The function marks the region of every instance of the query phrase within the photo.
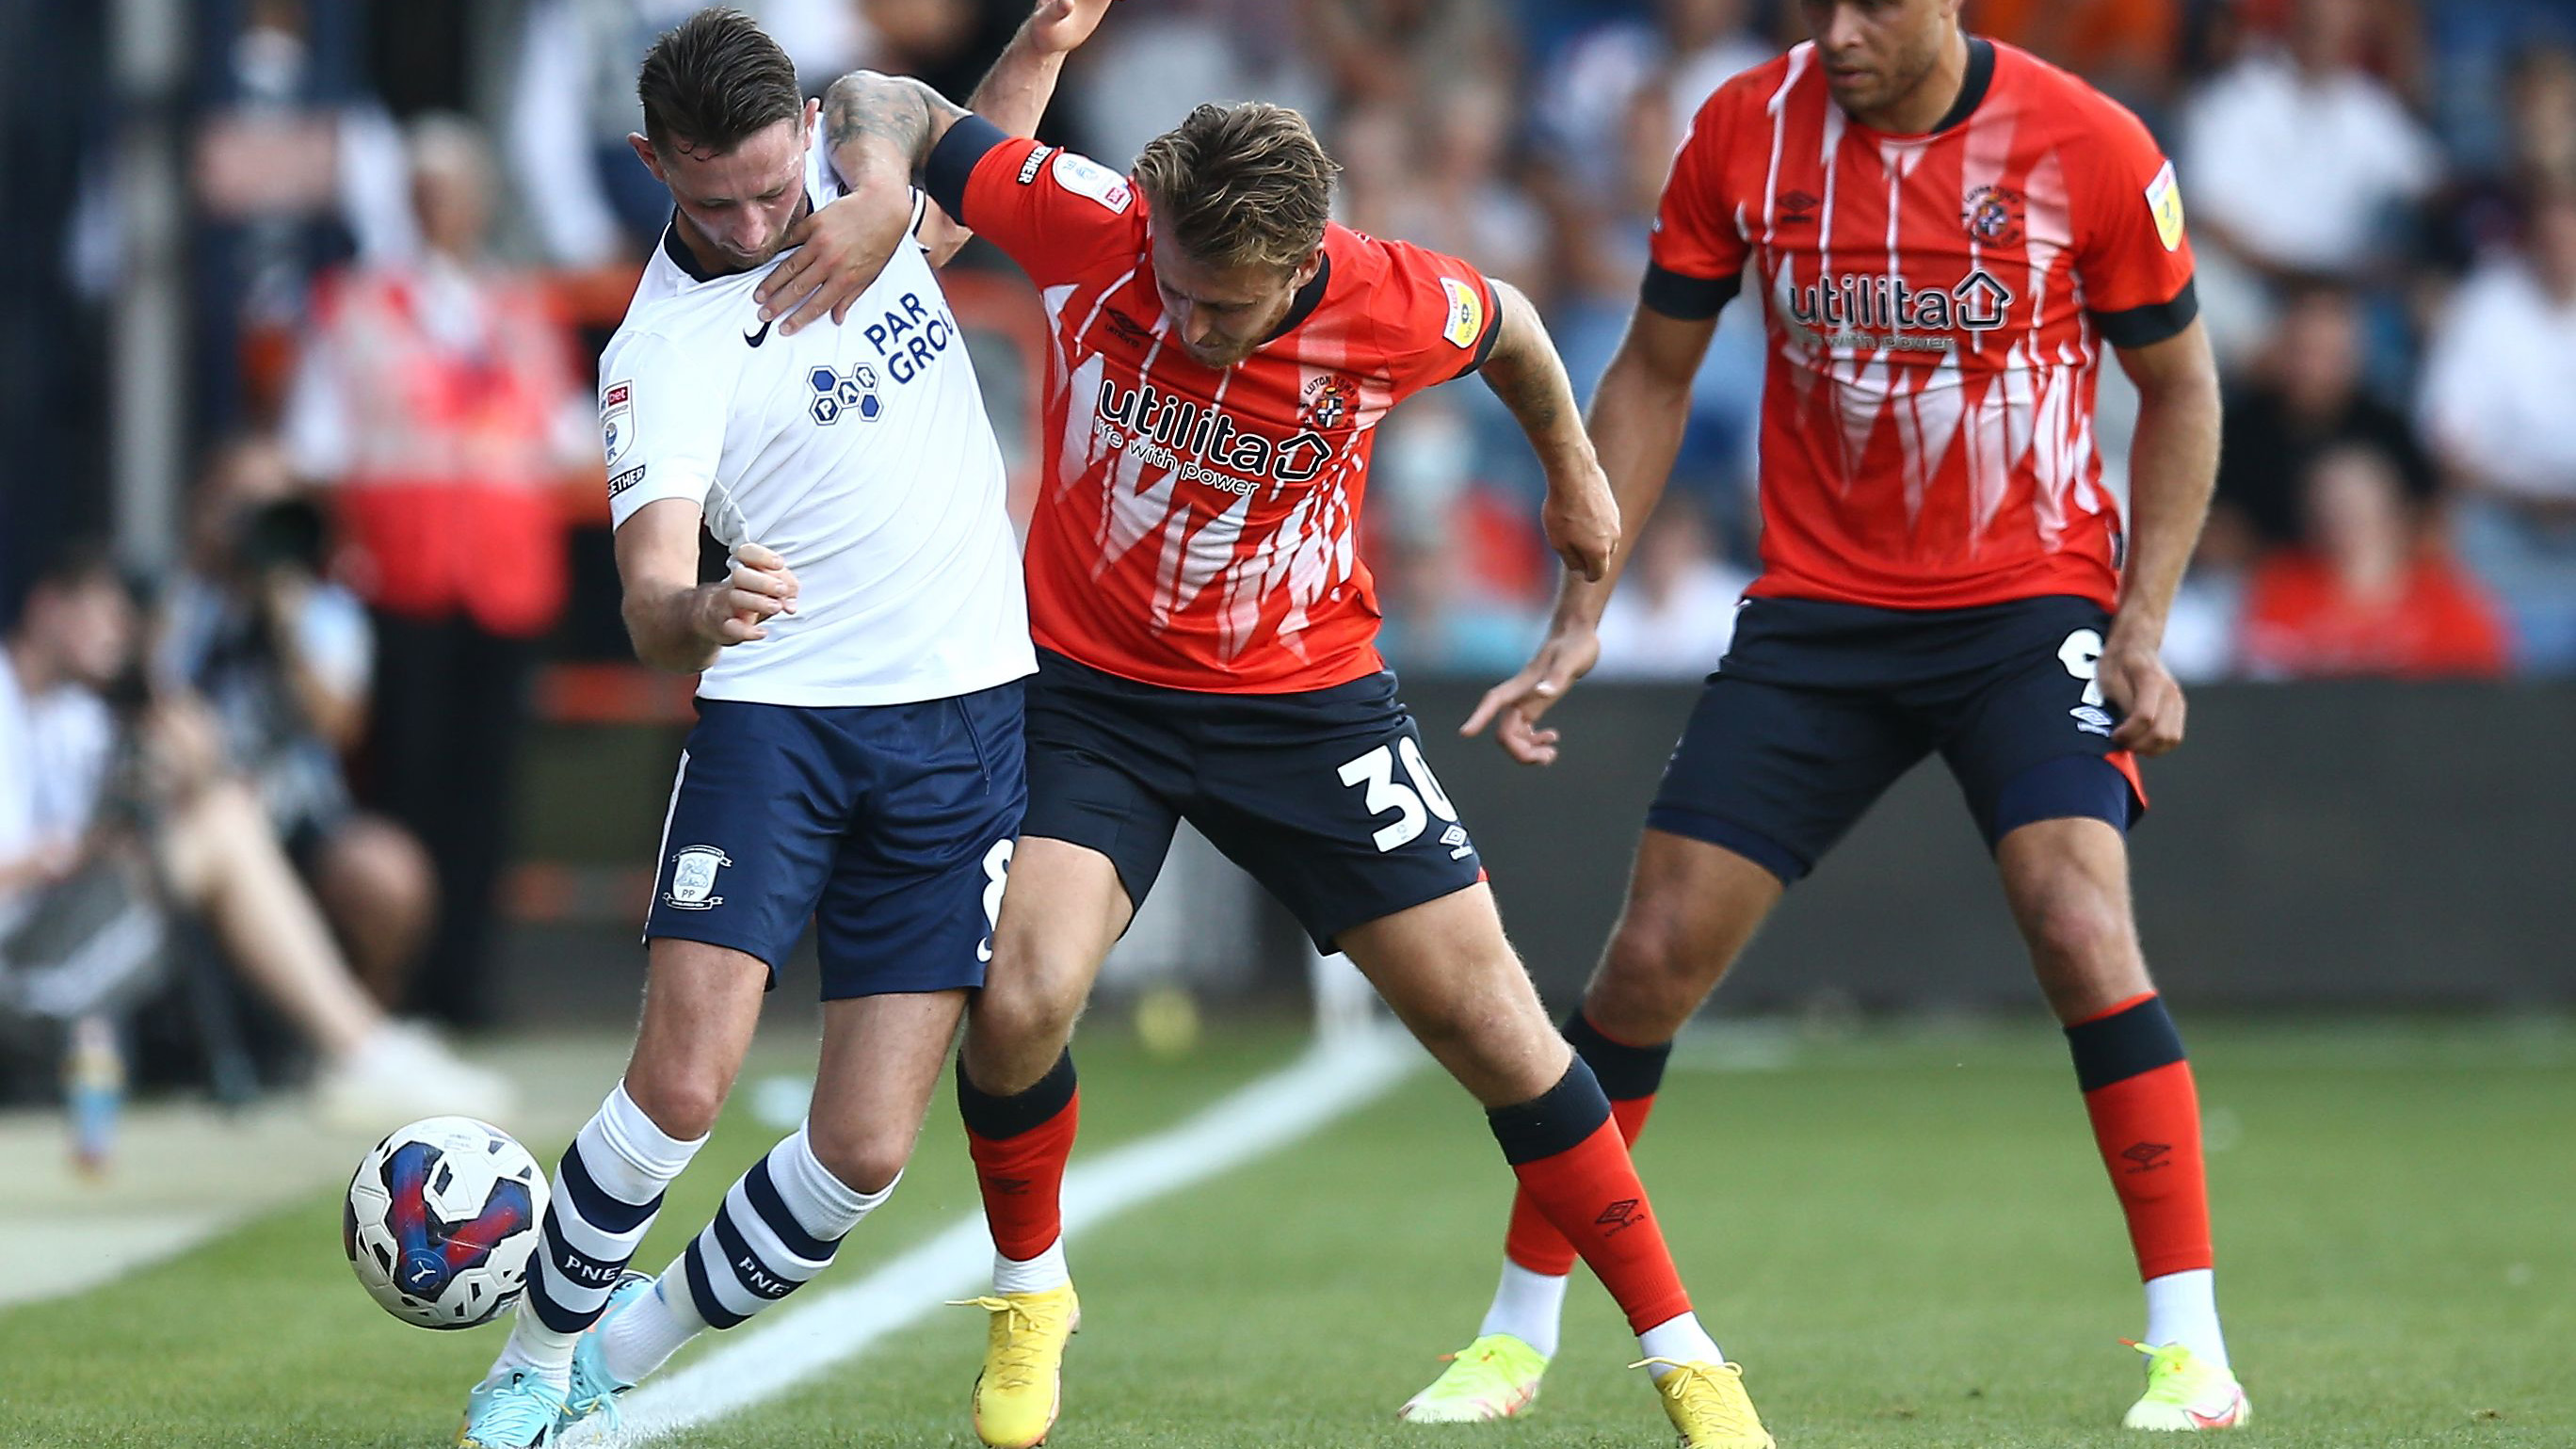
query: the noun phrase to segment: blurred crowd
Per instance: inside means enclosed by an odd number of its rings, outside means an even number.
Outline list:
[[[609,323],[668,203],[628,150],[636,58],[689,0],[534,0],[466,7],[197,0],[178,110],[186,194],[188,434],[199,442],[181,564],[141,592],[65,541],[109,526],[104,490],[55,486],[101,472],[109,432],[106,323],[125,289],[133,196],[120,178],[107,22],[88,8],[12,61],[10,177],[43,267],[15,277],[0,363],[24,472],[0,492],[0,554],[18,673],[1,700],[0,933],[22,930],[30,889],[88,868],[62,852],[85,818],[124,808],[137,855],[207,924],[209,946],[351,1090],[409,1075],[465,1099],[481,1088],[397,1012],[475,1025],[530,679],[584,611],[614,620],[597,521],[567,514],[567,479],[597,484],[590,364],[605,330],[567,314],[567,296],[605,297]],[[1967,0],[1970,27],[2081,71],[2140,112],[2178,162],[2230,400],[2218,507],[2172,627],[2171,661],[2186,680],[2576,673],[2576,0]],[[1124,0],[1069,71],[1046,133],[1118,166],[1199,99],[1264,96],[1307,109],[1344,169],[1338,205],[1349,224],[1458,254],[1534,297],[1587,395],[1632,309],[1666,163],[1701,98],[1799,37],[1783,0]],[[1537,637],[1556,574],[1535,527],[1540,479],[1508,416],[1482,388],[1436,389],[1394,414],[1380,438],[1368,540],[1398,668],[1486,677],[1516,669]],[[1752,445],[1764,357],[1755,307],[1734,305],[1699,380],[1676,480],[1603,627],[1603,676],[1689,678],[1715,666],[1756,555]],[[819,88],[854,65],[915,73],[962,98],[1028,7],[1024,0],[745,0]],[[2126,390],[2105,375],[2106,464],[2123,482]],[[264,816],[279,852],[240,845]],[[117,707],[64,704],[115,686]]]

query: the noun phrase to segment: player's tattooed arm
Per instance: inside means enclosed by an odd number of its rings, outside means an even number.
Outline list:
[[[1548,541],[1572,572],[1593,580],[1605,573],[1620,536],[1619,510],[1584,427],[1565,368],[1532,303],[1510,285],[1491,281],[1500,331],[1481,370],[1487,385],[1521,424],[1545,471],[1548,487],[1542,519]]]
[[[834,165],[854,193],[871,183],[889,181],[908,189],[947,128],[968,113],[918,79],[861,70],[837,79],[824,96],[825,137]]]
[[[825,93],[823,119],[827,156],[848,194],[800,222],[788,240],[794,249],[756,291],[764,316],[785,315],[781,331],[788,336],[827,314],[837,323],[897,250],[908,226],[934,266],[944,265],[973,233],[931,203],[916,222],[912,192],[935,146],[970,109],[1010,136],[1031,136],[1053,96],[1066,56],[1091,36],[1112,0],[1039,0],[963,108],[916,79],[860,70],[840,78]]]
[[[2217,468],[2222,409],[2216,364],[2205,328],[2196,320],[2179,335],[2146,347],[2119,350],[2120,363],[2139,389],[2140,405],[2131,454],[2130,538],[2117,612],[2098,667],[2098,679],[2123,718],[2113,743],[2149,755],[2163,754],[2182,742],[2185,723],[2184,694],[2159,657],[2171,606],[2206,519]]]

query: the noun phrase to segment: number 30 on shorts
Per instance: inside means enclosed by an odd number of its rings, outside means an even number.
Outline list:
[[[1407,736],[1391,747],[1382,745],[1339,766],[1338,775],[1343,785],[1364,787],[1363,805],[1374,816],[1396,811],[1398,819],[1375,830],[1372,840],[1380,853],[1394,850],[1421,836],[1433,815],[1455,828],[1459,813],[1428,767],[1415,740]],[[1394,777],[1398,757],[1412,784],[1399,783]]]

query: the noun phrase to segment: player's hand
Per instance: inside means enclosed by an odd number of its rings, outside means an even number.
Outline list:
[[[1026,26],[1027,35],[1039,54],[1063,54],[1076,49],[1088,39],[1102,19],[1112,0],[1043,0],[1035,8]]]
[[[701,611],[701,636],[721,647],[768,638],[765,622],[781,613],[794,614],[800,584],[779,554],[758,544],[744,544],[734,552],[729,579],[707,587]]]
[[[1461,728],[1461,736],[1477,736],[1490,722],[1496,725],[1496,741],[1513,760],[1526,765],[1551,765],[1558,757],[1560,736],[1557,730],[1539,727],[1539,719],[1598,661],[1599,647],[1596,631],[1586,628],[1564,628],[1552,634],[1522,671],[1487,692]]]
[[[785,244],[792,248],[755,292],[762,319],[778,318],[779,335],[790,336],[828,314],[835,324],[844,321],[855,299],[875,280],[902,242],[912,220],[909,205],[896,205],[890,198],[853,193],[809,214],[790,228]]]
[[[1620,538],[1620,511],[1607,479],[1597,462],[1587,456],[1574,475],[1561,479],[1552,479],[1541,515],[1547,541],[1570,570],[1597,583],[1606,573]]]
[[[2109,701],[2123,718],[2111,737],[2113,745],[2149,757],[2165,754],[2178,746],[2184,738],[2187,708],[2184,693],[2153,647],[2138,641],[2123,640],[2115,630],[2096,666],[2096,677]]]

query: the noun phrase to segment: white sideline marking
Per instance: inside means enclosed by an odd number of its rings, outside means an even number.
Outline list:
[[[623,1404],[623,1428],[613,1436],[576,1429],[571,1444],[640,1443],[674,1434],[754,1405],[910,1326],[946,1300],[987,1290],[992,1261],[991,1242],[979,1211],[848,1285],[808,1297],[742,1332],[723,1335],[720,1346],[682,1368],[637,1389]],[[1176,1127],[1078,1162],[1065,1177],[1062,1220],[1069,1238],[1139,1205],[1256,1159],[1381,1096],[1424,1060],[1419,1048],[1398,1030],[1373,1028],[1318,1041],[1298,1061],[1231,1094]]]

